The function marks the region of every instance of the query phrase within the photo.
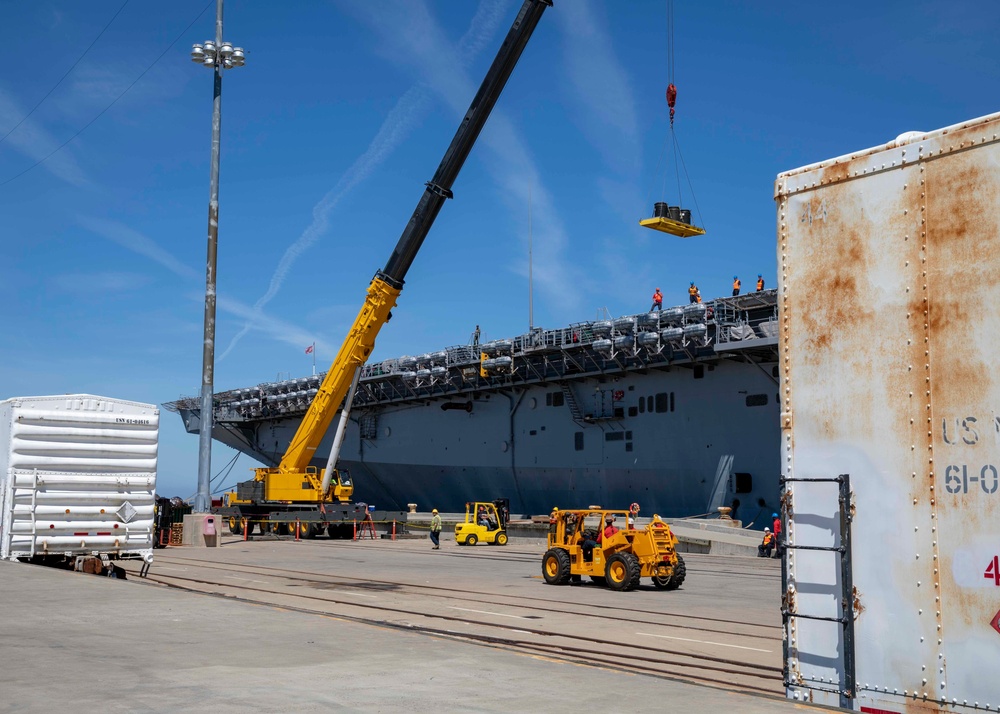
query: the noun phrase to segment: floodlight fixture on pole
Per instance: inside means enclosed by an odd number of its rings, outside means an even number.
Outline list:
[[[198,486],[193,509],[194,513],[207,513],[211,506],[211,436],[213,425],[214,355],[216,308],[216,279],[219,205],[218,194],[219,182],[222,70],[245,66],[244,49],[223,41],[223,0],[217,0],[215,39],[193,45],[191,60],[214,70],[214,103],[213,110],[211,164],[204,330],[202,383],[200,409]]]

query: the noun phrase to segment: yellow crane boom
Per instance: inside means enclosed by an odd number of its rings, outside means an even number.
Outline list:
[[[354,486],[336,473],[330,474],[329,486],[324,485],[324,469],[311,465],[318,447],[349,390],[355,375],[371,354],[380,328],[391,318],[391,312],[402,289],[406,273],[446,199],[454,197],[451,188],[524,49],[545,8],[552,5],[551,0],[525,0],[515,20],[432,179],[426,184],[426,188],[384,269],[377,273],[370,284],[362,307],[288,448],[277,466],[256,469],[255,480],[264,483],[264,501],[321,503],[350,500]]]

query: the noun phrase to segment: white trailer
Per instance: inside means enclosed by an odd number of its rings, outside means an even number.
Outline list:
[[[14,398],[0,403],[0,557],[11,560],[56,561],[79,555],[106,555],[110,557],[152,559],[159,411],[152,405],[82,394],[72,395]]]
[[[993,670],[1000,659],[1000,241],[1000,113],[926,133],[909,132],[882,146],[779,174],[777,181],[783,509],[788,549],[783,563],[787,697],[878,713],[925,711],[1000,712],[1000,679]]]

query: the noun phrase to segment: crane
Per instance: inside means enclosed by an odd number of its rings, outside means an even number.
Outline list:
[[[516,18],[431,180],[425,184],[425,189],[384,268],[376,272],[367,289],[364,302],[293,438],[277,466],[256,468],[253,481],[240,484],[241,492],[231,495],[230,504],[294,503],[322,504],[348,502],[353,494],[353,485],[348,476],[339,474],[335,468],[351,402],[363,366],[372,352],[379,332],[389,320],[403,287],[406,274],[446,200],[453,197],[452,186],[478,137],[545,9],[552,5],[552,0],[524,0]],[[326,468],[319,469],[311,463],[342,402],[343,408],[333,447]]]

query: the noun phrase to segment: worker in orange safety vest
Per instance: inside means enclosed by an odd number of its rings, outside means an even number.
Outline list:
[[[765,527],[763,541],[758,547],[758,557],[770,558],[774,545],[774,535],[770,532],[770,528]]]
[[[690,303],[695,303],[700,302],[700,294],[698,289],[694,282],[692,281],[689,288],[689,293]]]
[[[757,291],[763,291],[764,287],[765,284],[761,274],[758,275],[757,285],[756,287]]]
[[[657,287],[652,297],[653,302],[650,311],[657,310],[662,310],[662,301],[663,297],[660,288]]]
[[[732,296],[738,296],[740,292],[741,286],[741,282],[738,277],[739,276],[733,275],[733,289]]]

